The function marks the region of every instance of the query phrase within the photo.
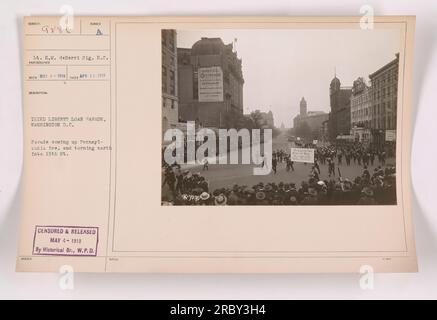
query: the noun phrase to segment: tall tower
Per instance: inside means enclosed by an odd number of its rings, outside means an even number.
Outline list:
[[[307,103],[304,97],[303,96],[300,102],[300,116],[303,117],[307,116]]]
[[[336,112],[339,107],[338,104],[338,97],[341,87],[341,83],[339,79],[335,76],[331,82],[330,85],[330,104],[331,112]]]

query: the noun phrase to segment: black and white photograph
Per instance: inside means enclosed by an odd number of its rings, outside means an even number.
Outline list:
[[[432,300],[437,298],[437,224],[435,193],[437,174],[432,161],[437,157],[436,123],[437,113],[437,6],[430,0],[334,0],[186,1],[146,0],[122,1],[4,0],[0,16],[1,66],[0,141],[0,300],[151,300],[143,314],[158,314],[157,319],[253,318],[280,319],[280,315],[293,313],[296,300]]]
[[[400,40],[399,29],[357,29],[285,29],[161,30],[162,56],[162,205],[396,205],[396,161],[397,111]]]

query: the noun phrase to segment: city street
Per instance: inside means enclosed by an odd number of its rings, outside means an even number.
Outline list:
[[[295,171],[291,171],[287,172],[285,162],[278,163],[276,175],[272,172],[267,175],[253,175],[253,171],[254,165],[222,164],[209,164],[209,171],[203,170],[201,165],[192,166],[182,166],[182,169],[188,169],[193,173],[198,172],[209,181],[209,191],[224,187],[231,187],[235,184],[251,186],[257,183],[278,182],[290,183],[292,182],[299,186],[301,182],[308,179],[312,165],[303,163],[294,163]],[[352,180],[357,176],[361,175],[363,171],[363,167],[353,163],[352,161],[350,166],[347,166],[343,158],[343,165],[337,166],[337,159],[335,159],[336,169],[336,174],[335,179],[338,179],[338,166],[343,177]],[[286,134],[283,133],[273,139],[273,151],[281,149],[289,153],[293,143],[288,141]],[[328,174],[328,166],[320,164],[321,173],[320,178],[324,180],[329,179]],[[375,160],[374,166],[367,167],[371,173],[378,164],[378,160]],[[387,159],[386,164],[394,163],[394,159]]]

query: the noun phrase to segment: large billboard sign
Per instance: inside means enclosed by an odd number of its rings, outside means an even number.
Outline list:
[[[214,66],[212,67],[204,67],[198,69],[198,98],[199,102],[223,102],[223,72],[220,66]]]

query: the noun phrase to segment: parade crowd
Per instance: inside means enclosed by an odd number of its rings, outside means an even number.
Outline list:
[[[368,149],[359,144],[344,146],[315,147],[314,163],[308,164],[309,172],[308,179],[297,184],[289,181],[264,183],[260,182],[252,186],[235,184],[231,187],[210,190],[208,181],[198,172],[193,173],[189,170],[182,170],[178,164],[171,166],[163,163],[163,188],[166,184],[169,191],[162,199],[162,205],[392,205],[396,204],[396,174],[394,165],[386,164],[386,151]],[[294,162],[290,160],[290,155],[283,150],[275,150],[272,155],[272,174],[276,174],[278,163],[284,163],[287,171],[294,171]],[[350,166],[352,162],[362,167],[362,174],[351,179],[344,178],[339,167],[343,165]],[[319,164],[328,165],[328,179],[320,179],[321,170]],[[203,165],[203,170],[208,170],[208,164]],[[372,165],[373,171],[367,168]]]

